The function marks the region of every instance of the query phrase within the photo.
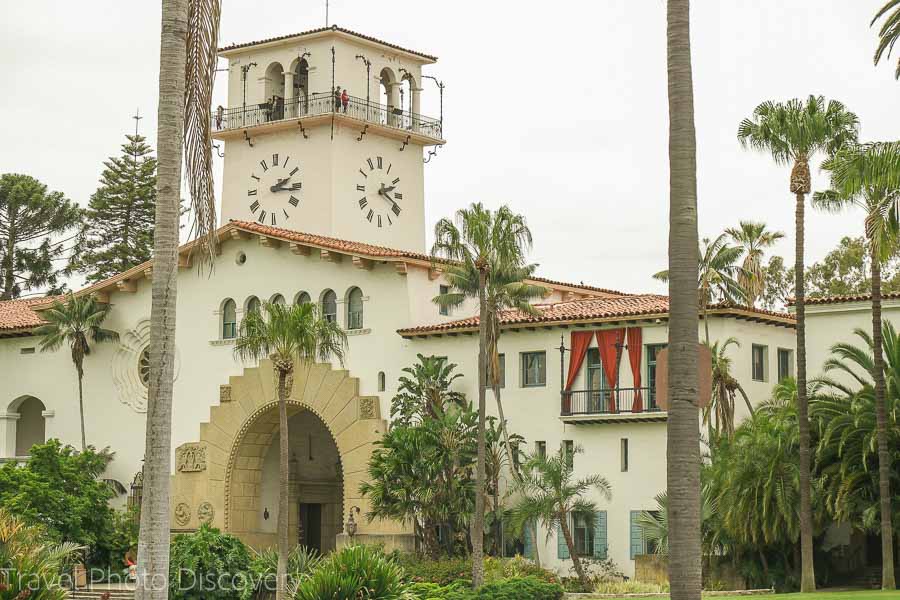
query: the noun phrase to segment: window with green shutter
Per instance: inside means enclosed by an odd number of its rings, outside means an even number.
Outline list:
[[[534,558],[534,550],[532,529],[530,524],[525,524],[523,531],[524,541],[523,539],[524,548],[523,552],[525,558]]]
[[[644,554],[644,544],[643,529],[639,523],[638,518],[642,511],[630,511],[630,557],[633,561],[636,555]]]
[[[570,559],[570,554],[565,539],[562,529],[561,525],[557,525],[557,549],[558,553],[557,555],[559,559]]]
[[[608,554],[607,531],[607,515],[606,511],[598,511],[595,516],[595,532],[593,542],[593,557],[600,559],[606,559]]]

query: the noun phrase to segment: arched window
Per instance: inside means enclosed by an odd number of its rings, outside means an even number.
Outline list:
[[[322,296],[321,305],[322,314],[325,319],[330,322],[336,322],[337,318],[337,300],[336,293],[332,290],[329,289],[324,292]]]
[[[251,296],[247,301],[245,307],[245,314],[249,314],[253,312],[259,312],[261,308],[261,303],[259,299],[255,296]]]
[[[295,299],[295,304],[298,305],[307,304],[311,302],[311,297],[307,292],[303,291],[298,293]]]
[[[277,62],[272,62],[266,70],[265,79],[264,97],[262,106],[266,116],[266,121],[272,121],[279,120],[284,118],[285,80],[283,66]]]
[[[234,339],[237,334],[237,327],[236,304],[233,299],[227,299],[224,303],[222,309],[222,339]]]
[[[399,103],[399,88],[397,78],[393,71],[389,68],[385,67],[380,73],[379,79],[381,102],[385,107],[385,112],[381,120],[385,125],[397,126],[398,122],[398,117],[393,114],[393,109],[398,107]]]
[[[31,396],[27,396],[19,400],[13,402],[10,406],[9,412],[17,412],[19,416],[15,423],[15,456],[20,457],[29,456],[32,446],[46,442],[45,419],[43,413],[46,409],[45,405],[37,398]]]
[[[363,293],[358,287],[354,287],[349,291],[347,299],[347,330],[363,329]]]
[[[384,392],[386,388],[386,377],[384,371],[378,373],[377,378],[377,388],[379,392]]]
[[[286,302],[284,296],[280,294],[276,294],[271,297],[270,302],[272,304],[276,304],[284,306]]]

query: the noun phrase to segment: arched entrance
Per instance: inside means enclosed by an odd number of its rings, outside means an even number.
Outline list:
[[[387,549],[412,547],[412,535],[408,528],[396,522],[360,519],[368,511],[368,501],[359,494],[360,483],[365,480],[368,460],[388,426],[380,416],[379,398],[359,395],[359,382],[346,371],[333,369],[328,363],[297,364],[293,388],[287,401],[293,478],[290,523],[292,539],[320,545],[325,552],[348,541],[342,529],[351,509],[358,524],[354,542],[383,544]],[[173,477],[171,514],[173,531],[192,531],[205,522],[236,535],[256,548],[275,546],[276,537],[278,476],[278,420],[275,375],[270,361],[262,360],[258,367],[248,368],[219,389],[219,404],[211,407],[209,423],[201,423],[199,440],[176,447],[175,473]]]
[[[0,457],[24,457],[29,455],[31,447],[36,444],[43,444],[46,440],[46,424],[45,420],[46,408],[42,401],[33,396],[22,396],[12,401],[7,407],[5,412],[0,413],[0,426],[4,427],[3,435],[0,439],[6,439],[0,448]]]

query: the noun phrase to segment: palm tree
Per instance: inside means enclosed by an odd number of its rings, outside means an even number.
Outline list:
[[[729,346],[741,347],[739,342],[735,337],[730,337],[722,343],[718,341],[709,347],[712,361],[712,396],[711,401],[703,411],[703,423],[708,426],[710,434],[710,442],[713,437],[713,430],[717,434],[723,434],[729,437],[734,434],[734,415],[735,405],[734,401],[736,392],[740,393],[751,415],[754,411],[746,392],[731,372],[732,359],[725,354]]]
[[[740,221],[739,227],[726,229],[725,231],[735,243],[741,247],[744,253],[744,258],[741,266],[743,270],[738,277],[738,283],[741,289],[745,292],[747,304],[754,306],[765,290],[765,268],[762,262],[764,250],[770,248],[779,240],[785,237],[785,233],[778,231],[768,231],[765,223],[748,221]]]
[[[831,156],[841,147],[856,142],[859,126],[857,116],[848,110],[839,101],[832,100],[827,103],[823,97],[810,95],[806,102],[796,99],[781,103],[766,101],[755,108],[752,117],[744,119],[739,126],[737,136],[742,146],[769,153],[778,165],[792,164],[789,189],[795,196],[795,297],[797,348],[797,379],[800,438],[799,442],[801,501],[801,553],[802,559],[801,592],[815,591],[815,579],[813,562],[812,511],[810,492],[810,433],[808,411],[805,331],[804,242],[804,222],[805,196],[811,192],[811,180],[809,162],[817,152],[824,152]]]
[[[84,359],[91,351],[91,343],[99,343],[117,341],[119,336],[115,331],[102,328],[102,324],[109,313],[110,305],[98,303],[94,297],[89,295],[77,297],[69,293],[64,302],[58,300],[41,315],[47,324],[40,327],[35,331],[36,335],[44,336],[40,344],[41,351],[57,351],[64,343],[69,345],[78,380],[78,392],[82,450],[87,449],[86,440],[83,395]]]
[[[669,556],[669,542],[668,493],[664,491],[654,496],[658,508],[653,511],[642,511],[638,516],[636,521],[641,527],[644,539],[651,543],[655,554]],[[716,511],[716,503],[710,496],[710,487],[704,486],[701,491],[702,499],[702,512],[701,517],[704,554],[709,555],[713,553],[718,543],[718,531],[712,524]]]
[[[879,42],[874,57],[874,62],[877,66],[883,55],[890,55],[894,45],[900,38],[900,0],[888,0],[885,4],[876,14],[871,21],[870,26],[875,24],[882,16],[886,15],[889,11],[893,11],[887,18],[879,31]],[[895,78],[900,79],[900,59],[895,72]]]
[[[667,68],[669,123],[669,275],[670,318],[668,329],[668,360],[667,483],[671,512],[669,523],[671,596],[673,600],[699,600],[701,588],[701,553],[700,530],[701,525],[699,423],[696,395],[698,383],[698,299],[696,143],[691,60],[689,0],[667,0]]]
[[[347,336],[337,323],[320,316],[316,305],[311,303],[286,305],[266,302],[259,311],[250,311],[241,322],[239,334],[235,341],[234,356],[244,361],[270,358],[278,380],[279,439],[280,443],[279,472],[279,499],[277,525],[279,558],[278,563],[276,593],[277,600],[285,600],[287,592],[286,582],[290,545],[288,537],[289,489],[289,453],[287,409],[286,399],[293,386],[293,375],[296,359],[304,362],[329,361],[334,356],[342,365],[347,344]]]
[[[895,182],[900,178],[900,143],[877,143],[843,148],[822,165],[831,174],[831,189],[814,196],[813,205],[835,213],[852,205],[861,208],[865,214],[865,233],[871,261],[872,345],[874,359],[873,370],[880,480],[881,530],[883,561],[882,588],[892,590],[896,588],[893,559],[893,531],[891,522],[890,455],[888,444],[884,356],[882,350],[882,324],[881,265],[897,253],[900,228],[898,221],[898,202],[900,198]]]
[[[487,367],[489,316],[488,292],[493,275],[492,268],[512,270],[525,268],[525,255],[532,242],[531,234],[524,217],[514,213],[504,205],[494,212],[479,203],[473,203],[469,208],[456,211],[456,223],[444,218],[435,225],[435,242],[432,248],[432,256],[460,264],[459,268],[478,275],[478,288],[464,287],[454,291],[460,294],[477,294],[479,305],[478,414],[476,477],[476,502],[472,530],[473,562],[473,587],[479,587],[483,581],[484,495],[481,491],[485,489],[485,442]],[[451,273],[455,267],[450,264]]]
[[[748,295],[740,283],[740,279],[746,276],[742,267],[737,264],[743,249],[737,246],[732,246],[727,243],[727,235],[723,232],[714,241],[704,237],[698,251],[698,269],[697,289],[700,311],[703,316],[706,344],[710,341],[707,313],[709,305],[718,300],[731,303],[742,303],[748,301]],[[669,282],[669,270],[664,270],[653,275],[657,280]]]
[[[434,418],[444,413],[449,406],[454,405],[464,409],[467,405],[464,394],[451,389],[452,383],[457,379],[463,377],[463,373],[453,373],[458,365],[448,362],[444,357],[417,355],[418,362],[411,367],[401,369],[406,375],[400,377],[397,395],[391,400],[391,422],[401,425],[420,423],[429,418]]]
[[[573,477],[572,456],[562,445],[557,453],[551,456],[533,456],[523,466],[521,479],[514,485],[514,489],[522,494],[518,502],[510,511],[514,529],[521,532],[529,522],[542,522],[547,529],[547,538],[554,530],[562,533],[576,572],[584,591],[590,591],[589,582],[575,546],[569,520],[575,518],[583,519],[589,527],[593,526],[598,505],[584,497],[592,491],[598,492],[607,500],[611,499],[611,486],[605,478],[597,474],[578,479]],[[582,449],[577,446],[573,450],[575,454],[581,453]]]
[[[526,282],[534,275],[537,265],[527,264],[521,266],[492,264],[489,269],[490,275],[485,293],[488,317],[487,338],[487,380],[491,387],[497,405],[507,462],[512,465],[514,454],[501,399],[502,374],[500,365],[499,338],[501,334],[500,317],[503,310],[514,309],[529,315],[537,315],[541,312],[531,303],[546,294],[548,288]],[[460,305],[468,298],[478,298],[479,273],[469,265],[461,263],[448,265],[445,270],[447,280],[451,285],[451,290],[434,298],[435,302],[443,307],[452,308]],[[536,530],[532,530],[535,563],[540,566]],[[513,477],[517,479],[520,473],[513,471]]]
[[[148,396],[145,443],[144,483],[138,551],[136,600],[165,600],[168,592],[170,529],[171,426],[174,367],[179,234],[181,207],[182,162],[185,167],[194,221],[191,232],[199,239],[197,256],[202,266],[215,256],[215,237],[216,217],[212,173],[212,148],[210,133],[213,79],[216,69],[221,0],[162,0],[157,147],[157,199],[154,230]]]

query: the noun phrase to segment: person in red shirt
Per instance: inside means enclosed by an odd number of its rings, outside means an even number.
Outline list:
[[[341,101],[343,108],[343,112],[346,113],[347,111],[348,106],[349,102],[349,96],[347,92],[347,91],[346,87],[342,92],[341,97]]]

